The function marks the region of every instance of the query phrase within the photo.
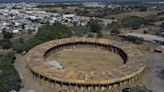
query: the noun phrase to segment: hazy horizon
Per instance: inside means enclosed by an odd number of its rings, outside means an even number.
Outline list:
[[[2,2],[6,3],[10,3],[14,2],[12,3],[25,2],[102,2],[107,1],[120,2],[132,1],[133,3],[133,1],[136,2],[150,2],[155,1],[153,2],[163,1],[164,3],[164,0],[0,0],[1,3],[4,3]]]

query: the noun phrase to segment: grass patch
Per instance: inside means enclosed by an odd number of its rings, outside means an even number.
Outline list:
[[[12,63],[13,63],[13,60],[15,56],[14,54],[15,54],[14,52],[11,52],[7,53],[0,53],[0,70],[4,71],[2,73],[1,71],[0,78],[0,92],[8,92],[12,90],[16,90],[18,91],[21,86],[21,80],[19,76]]]

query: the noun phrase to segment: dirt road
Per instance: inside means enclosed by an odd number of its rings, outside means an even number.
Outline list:
[[[157,53],[149,53],[151,52],[147,53],[149,52],[145,53],[145,56],[147,65],[149,65],[151,69],[151,72],[150,70],[151,75],[150,76],[152,80],[149,82],[151,83],[149,87],[149,88],[153,90],[153,92],[164,92],[164,55]]]
[[[28,71],[26,67],[26,63],[23,56],[19,55],[16,55],[17,59],[15,60],[15,64],[14,65],[20,76],[22,80],[22,84],[24,87],[19,91],[22,92],[52,92],[52,91],[53,90],[53,92],[57,92],[59,91],[55,91],[55,89],[51,89],[50,91],[49,87],[44,86],[36,80],[33,79],[32,74],[31,76],[29,72],[28,74]]]

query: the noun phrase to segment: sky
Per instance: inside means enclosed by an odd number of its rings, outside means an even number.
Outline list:
[[[75,1],[101,1],[103,0],[0,0],[0,2],[26,2],[24,1],[31,2],[62,2]],[[164,1],[164,0],[109,0],[109,1],[141,1],[145,2],[146,1]],[[103,1],[108,1],[106,0]]]

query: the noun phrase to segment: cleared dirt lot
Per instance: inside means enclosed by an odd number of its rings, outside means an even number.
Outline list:
[[[78,48],[66,49],[59,51],[52,55],[48,58],[48,61],[52,60],[56,60],[62,64],[65,68],[72,67],[72,68],[84,71],[97,71],[110,70],[117,66],[117,67],[122,65],[123,63],[122,59],[119,55],[112,53],[108,51],[103,50],[96,48],[86,48],[82,47],[84,48]]]
[[[116,14],[108,16],[109,18],[113,17],[117,19],[122,19],[126,17],[132,16],[136,16],[143,17],[154,14],[156,14],[156,12],[155,11],[151,11],[149,12],[130,12],[126,13]]]

